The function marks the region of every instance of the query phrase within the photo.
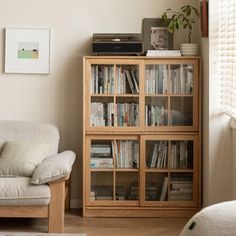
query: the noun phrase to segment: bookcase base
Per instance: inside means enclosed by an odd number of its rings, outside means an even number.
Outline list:
[[[151,208],[131,208],[127,209],[121,208],[109,208],[101,207],[103,208],[97,207],[88,207],[84,209],[83,213],[83,217],[190,217],[192,216],[200,210],[199,208],[192,208],[180,209],[176,208],[166,209],[161,208],[157,209]]]

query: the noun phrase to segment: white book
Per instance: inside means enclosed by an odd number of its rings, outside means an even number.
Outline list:
[[[181,56],[181,54],[180,50],[148,50],[146,56]]]
[[[136,93],[135,92],[135,90],[133,82],[131,77],[130,72],[129,70],[125,70],[127,81],[128,79],[128,83],[130,87],[132,94]]]
[[[132,80],[133,78],[134,86],[137,94],[138,92],[139,94],[139,90],[138,81],[133,70],[129,71],[131,72]]]
[[[162,189],[160,197],[160,201],[164,201],[166,197],[168,185],[168,177],[165,177],[163,182]]]

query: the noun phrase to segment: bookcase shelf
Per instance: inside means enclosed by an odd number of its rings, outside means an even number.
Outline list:
[[[83,115],[83,164],[84,188],[83,215],[89,217],[158,217],[191,216],[201,208],[201,176],[200,137],[201,126],[200,117],[201,105],[199,69],[200,57],[189,57],[153,58],[134,56],[88,56],[84,58]]]

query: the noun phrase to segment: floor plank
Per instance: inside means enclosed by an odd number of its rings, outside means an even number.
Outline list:
[[[188,220],[187,218],[85,218],[81,217],[81,212],[76,210],[71,210],[66,212],[65,217],[65,232],[70,233],[85,233],[89,236],[121,236],[152,236],[156,235],[167,236],[178,236],[181,230]],[[47,232],[47,223],[46,219],[29,219],[1,218],[0,223],[0,231],[4,231],[35,232]]]

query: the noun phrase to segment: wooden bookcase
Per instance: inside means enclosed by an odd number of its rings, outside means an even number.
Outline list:
[[[201,129],[200,72],[200,57],[167,57],[115,56],[84,56],[83,108],[83,215],[87,217],[160,217],[191,216],[201,208],[201,146],[200,133]]]

